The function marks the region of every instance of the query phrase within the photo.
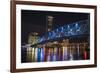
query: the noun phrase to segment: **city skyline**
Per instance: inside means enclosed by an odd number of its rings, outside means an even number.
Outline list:
[[[22,37],[21,35],[21,39],[22,45],[24,43],[28,43],[28,37],[30,33],[35,32],[39,33],[40,36],[44,34],[46,31],[47,20],[46,19],[47,16],[53,16],[54,17],[53,21],[52,25],[53,23],[53,29],[55,29],[62,26],[63,25],[64,25],[78,21],[88,19],[89,15],[88,13],[78,13],[64,12],[59,12],[45,11],[41,11],[27,10],[22,10],[21,13],[22,13],[21,18],[22,22],[20,23],[22,24],[21,27],[22,28],[21,33]]]

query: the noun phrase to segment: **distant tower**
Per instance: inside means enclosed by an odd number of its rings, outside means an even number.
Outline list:
[[[51,16],[47,16],[46,19],[47,19],[46,28],[46,32],[52,31],[53,29],[53,18],[55,17]]]

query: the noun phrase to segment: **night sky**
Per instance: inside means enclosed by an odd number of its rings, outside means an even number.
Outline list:
[[[88,19],[89,14],[87,13],[73,13],[69,12],[71,13],[65,12],[58,12],[44,11],[40,11],[26,10],[21,10],[21,43],[24,44],[22,43],[27,43],[29,34],[32,32],[38,32],[40,36],[44,34],[46,30],[47,19],[45,18],[48,16],[53,16],[54,17],[53,22],[53,28],[55,29],[63,25],[71,23],[82,20]]]

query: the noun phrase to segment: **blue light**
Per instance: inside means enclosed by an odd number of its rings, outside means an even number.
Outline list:
[[[63,26],[61,29],[63,30]]]
[[[71,28],[69,32],[71,36],[72,35],[74,34],[74,33],[72,29]]]
[[[77,29],[77,31],[80,31],[80,29]]]
[[[58,33],[58,28],[57,31]]]
[[[44,48],[41,48],[41,61],[44,61],[44,55],[45,51],[44,53]]]
[[[70,29],[70,32],[72,32],[72,29]]]
[[[52,32],[53,36],[52,34],[53,38],[56,36],[54,31]]]
[[[78,27],[78,23],[76,23],[75,26]]]
[[[70,29],[70,26],[68,24],[68,29]]]
[[[41,48],[38,48],[37,59],[38,62],[42,61],[41,60]]]

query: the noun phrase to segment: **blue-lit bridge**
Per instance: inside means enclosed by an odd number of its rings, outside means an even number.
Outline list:
[[[31,45],[39,44],[44,42],[53,40],[63,38],[67,38],[73,36],[78,36],[76,37],[81,36],[89,35],[90,31],[90,25],[88,20],[82,20],[84,21],[79,21],[74,23],[68,24],[63,25],[63,26],[56,29],[47,33],[47,34],[42,35],[44,36],[39,37],[38,42],[34,44]]]

